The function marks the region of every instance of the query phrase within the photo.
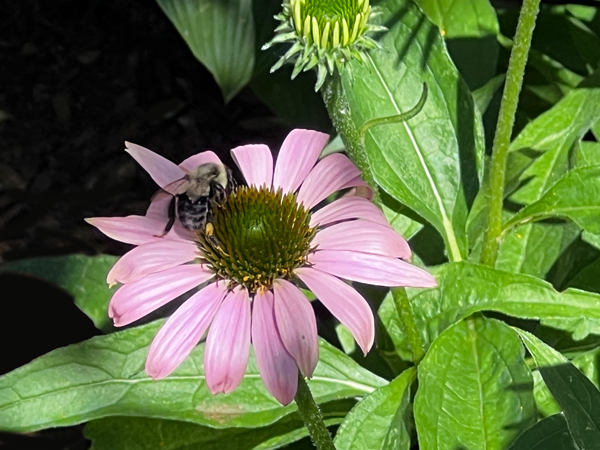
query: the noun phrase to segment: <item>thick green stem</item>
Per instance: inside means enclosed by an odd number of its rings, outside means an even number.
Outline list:
[[[321,412],[315,401],[305,380],[300,371],[298,374],[298,389],[295,397],[295,401],[298,407],[298,410],[308,430],[314,446],[319,450],[335,450],[331,436],[324,423]]]
[[[405,288],[392,288],[391,290],[395,306],[401,322],[401,326],[408,340],[413,356],[413,362],[417,365],[425,355],[421,338],[414,316],[411,304],[406,294]]]
[[[524,0],[520,14],[513,47],[511,52],[506,79],[493,146],[490,169],[489,200],[489,209],[481,259],[482,263],[492,266],[495,265],[500,243],[502,227],[502,212],[504,196],[505,173],[509,147],[517,107],[525,69],[536,19],[539,9],[540,0]]]

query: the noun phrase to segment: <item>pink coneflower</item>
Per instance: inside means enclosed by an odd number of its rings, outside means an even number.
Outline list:
[[[186,358],[208,330],[204,359],[206,382],[212,394],[232,391],[242,382],[252,342],[262,378],[269,392],[283,404],[289,404],[296,393],[298,368],[305,377],[311,377],[318,361],[317,327],[312,305],[296,284],[300,282],[316,295],[338,320],[350,330],[363,352],[370,350],[374,340],[374,317],[366,300],[343,279],[383,286],[433,287],[437,283],[429,273],[406,262],[410,255],[408,243],[388,225],[382,213],[368,199],[355,195],[346,195],[317,210],[312,210],[329,196],[341,190],[365,186],[356,167],[344,154],[333,154],[317,161],[328,138],[326,134],[308,130],[294,130],[285,139],[274,167],[271,151],[264,145],[244,145],[231,151],[247,183],[231,194],[222,206],[214,208],[213,239],[207,239],[203,231],[193,233],[178,223],[163,237],[172,192],[159,191],[145,216],[87,219],[111,238],[138,246],[118,260],[108,275],[108,282],[124,284],[111,299],[109,313],[116,326],[128,325],[185,293],[200,287],[165,323],[151,344],[146,363],[146,372],[154,379],[166,377]],[[149,150],[133,144],[127,144],[127,150],[165,191],[173,191],[173,184],[202,163],[220,162],[213,152],[204,152],[190,157],[178,166]]]

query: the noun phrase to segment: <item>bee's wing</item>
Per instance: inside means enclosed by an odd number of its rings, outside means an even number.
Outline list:
[[[165,186],[163,189],[173,195],[177,195],[183,193],[187,189],[187,185],[188,181],[185,177],[175,181]]]

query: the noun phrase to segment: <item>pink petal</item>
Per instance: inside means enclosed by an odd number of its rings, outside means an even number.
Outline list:
[[[179,167],[167,159],[150,150],[138,145],[126,142],[126,150],[150,175],[157,184],[162,188],[173,194],[175,193],[170,185],[174,182],[184,177],[186,173]]]
[[[162,240],[141,245],[130,251],[120,258],[110,271],[107,277],[107,284],[122,283],[131,283],[140,280],[149,274],[165,270],[194,260],[198,255],[198,249],[193,241],[186,241],[166,240]]]
[[[311,130],[295,129],[290,132],[284,141],[278,155],[273,181],[273,186],[275,189],[282,188],[284,193],[292,192],[296,191],[306,178],[317,161],[320,154],[329,139],[329,135]]]
[[[328,156],[321,160],[308,175],[300,188],[298,195],[298,202],[303,203],[307,208],[311,208],[330,195],[339,190],[350,181],[358,176],[360,172],[358,168],[344,155],[337,153]]]
[[[351,219],[355,219],[359,218],[382,224],[387,226],[388,223],[382,211],[371,202],[361,197],[354,196],[350,197],[343,197],[325,206],[312,214],[310,224],[311,228],[317,225],[326,225],[330,223]]]
[[[214,275],[199,264],[191,264],[176,267],[160,272],[149,275],[139,281],[121,286],[113,296],[109,305],[109,316],[114,320],[114,325],[118,327],[127,325],[139,319],[211,278]]]
[[[94,226],[107,236],[115,240],[126,243],[135,245],[139,245],[158,240],[157,236],[163,233],[166,223],[142,216],[132,215],[125,217],[104,217],[88,218],[84,220]]]
[[[298,366],[284,346],[277,328],[273,300],[273,293],[269,291],[259,292],[255,295],[253,303],[252,322],[252,338],[257,364],[264,383],[268,391],[283,405],[289,404],[293,399],[296,393],[298,377]]]
[[[221,160],[214,152],[210,151],[206,151],[193,155],[186,159],[181,163],[179,165],[180,168],[189,173],[198,167],[204,164],[211,163],[221,164]]]
[[[232,157],[242,172],[248,185],[271,187],[273,175],[273,158],[270,150],[268,146],[261,144],[255,145],[246,145],[237,147],[231,150]]]
[[[368,303],[356,290],[336,277],[309,267],[295,269],[296,274],[317,297],[326,308],[343,324],[349,329],[365,355],[372,347],[374,340],[374,316]]]
[[[410,258],[411,254],[410,248],[406,240],[388,225],[384,225],[363,220],[354,220],[336,224],[318,231],[311,244],[312,245],[318,245],[318,250],[349,250],[357,252],[362,252],[406,259]]]
[[[316,319],[312,306],[303,293],[295,286],[287,281],[280,279],[275,282],[273,286],[274,296],[275,316],[280,337],[286,349],[295,360],[303,375],[310,378],[317,364],[319,354]]]
[[[238,286],[224,300],[210,328],[207,338],[204,359],[204,365],[207,385],[212,394],[233,392],[242,381],[249,357],[251,317],[248,291]]]
[[[227,291],[226,283],[211,283],[192,296],[181,306],[175,312],[167,321],[156,335],[150,347],[145,367],[146,373],[154,379],[162,379],[174,371],[187,357],[201,339],[214,317]]]
[[[356,196],[364,198],[368,200],[372,200],[373,196],[373,189],[359,176],[350,181],[341,187],[340,189],[344,189],[351,188],[344,196]]]
[[[399,259],[378,255],[338,250],[322,250],[309,255],[309,262],[313,264],[314,268],[342,278],[374,285],[384,286],[433,287],[437,286],[435,278],[426,271]]]

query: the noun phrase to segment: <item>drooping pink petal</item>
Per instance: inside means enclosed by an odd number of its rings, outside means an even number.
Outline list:
[[[364,354],[368,352],[373,345],[375,329],[374,324],[374,317],[370,307],[365,299],[353,288],[338,278],[310,267],[303,267],[295,270],[296,274],[317,297],[326,308],[343,324],[349,329]]]
[[[387,226],[387,221],[382,211],[371,202],[362,197],[353,196],[351,197],[343,197],[323,207],[312,214],[310,222],[311,227],[318,225],[327,225],[334,222],[352,219],[363,219],[382,224]]]
[[[186,173],[178,166],[172,162],[158,154],[150,150],[138,145],[126,142],[126,150],[149,174],[158,185],[173,195],[175,192],[170,185],[174,182],[184,177]]]
[[[409,259],[411,255],[411,250],[406,240],[388,225],[384,225],[364,220],[356,220],[339,223],[318,231],[310,245],[317,245],[319,250],[346,250],[369,253],[398,258]]]
[[[132,283],[141,279],[149,274],[165,270],[194,260],[198,255],[198,249],[193,241],[164,240],[140,245],[130,251],[120,258],[110,271],[107,277],[107,284],[122,283]]]
[[[233,392],[241,382],[248,362],[250,345],[251,321],[250,303],[248,291],[238,286],[225,298],[218,311],[209,330],[207,338],[204,359],[204,364],[207,386],[212,394]]]
[[[121,286],[113,296],[109,305],[109,316],[114,320],[114,325],[118,327],[127,325],[139,319],[181,295],[211,278],[214,275],[200,264],[190,264],[172,268],[167,270],[149,275],[139,281]]]
[[[231,150],[232,157],[240,169],[248,185],[271,187],[273,175],[273,158],[270,150],[268,146],[261,144],[252,144],[237,147]]]
[[[329,135],[312,130],[296,129],[290,132],[284,141],[278,155],[273,181],[273,186],[275,189],[282,188],[284,193],[295,192],[305,179],[317,161],[320,154],[329,139]]]
[[[204,164],[211,163],[221,164],[221,160],[214,152],[210,151],[206,151],[190,156],[178,165],[180,168],[189,173],[196,169],[198,167]]]
[[[359,176],[350,181],[342,186],[340,189],[344,189],[351,188],[344,196],[356,196],[364,198],[368,200],[372,200],[373,196],[373,191],[369,185]]]
[[[252,340],[259,372],[268,391],[283,405],[289,404],[293,399],[296,393],[298,377],[297,378],[298,368],[294,359],[285,348],[277,328],[273,300],[273,293],[269,291],[258,291],[255,296],[253,303],[252,320]]]
[[[359,169],[344,155],[338,153],[327,156],[318,163],[308,175],[300,188],[298,195],[298,202],[304,204],[307,208],[311,208],[327,197],[331,194],[337,191],[351,180],[360,175]]]
[[[273,283],[275,316],[280,337],[286,349],[295,360],[303,375],[310,378],[317,364],[319,353],[316,321],[314,311],[310,303],[303,293],[295,285],[281,278]]]
[[[94,226],[107,236],[115,240],[126,243],[135,245],[139,245],[158,240],[156,237],[164,231],[165,223],[142,216],[132,215],[124,217],[98,217],[85,219],[85,221]]]
[[[169,375],[184,361],[200,340],[212,321],[227,291],[226,283],[214,283],[208,285],[192,296],[176,310],[159,331],[151,344],[145,366],[146,373],[154,379],[161,379]]]
[[[426,271],[399,259],[378,255],[338,250],[321,250],[309,255],[308,261],[313,264],[314,268],[346,279],[381,286],[433,287],[437,286],[435,278]]]

